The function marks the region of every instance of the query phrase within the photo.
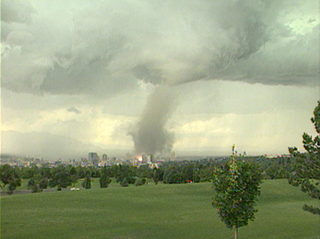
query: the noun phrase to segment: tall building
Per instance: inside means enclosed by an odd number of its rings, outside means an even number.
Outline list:
[[[92,163],[94,166],[98,166],[99,161],[99,157],[97,153],[95,152],[90,152],[88,155],[88,161]]]
[[[154,162],[154,158],[152,154],[142,154],[142,162],[144,163],[148,163],[149,164]]]
[[[108,158],[107,154],[103,154],[102,156],[102,160],[105,161],[109,160],[108,159]]]

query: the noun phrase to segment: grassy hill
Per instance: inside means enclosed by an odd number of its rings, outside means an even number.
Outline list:
[[[127,188],[119,187],[118,184],[112,184],[108,189],[99,189],[96,181],[91,190],[51,192],[5,196],[1,197],[2,216],[1,221],[1,238],[6,239],[12,238],[27,239],[31,238],[36,239],[40,238],[49,239],[97,239],[101,238],[120,239],[140,239],[163,238],[204,239],[211,238],[222,239],[233,238],[233,231],[226,228],[217,215],[217,210],[211,206],[213,191],[210,183],[170,185],[157,185],[151,184],[139,187],[131,186]],[[246,227],[240,228],[239,232],[240,238],[269,239],[318,239],[320,234],[319,230],[320,222],[319,217],[306,212],[301,209],[304,203],[317,205],[317,201],[311,199],[298,189],[288,185],[287,180],[274,180],[263,182],[261,195],[257,206],[259,211],[256,215],[256,220],[252,222]]]

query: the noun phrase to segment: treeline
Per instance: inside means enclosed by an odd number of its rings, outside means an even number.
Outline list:
[[[217,160],[209,158],[195,161],[174,161],[166,162],[157,168],[151,168],[147,165],[136,166],[129,164],[106,166],[101,168],[93,167],[86,167],[66,165],[60,165],[54,168],[33,166],[23,167],[4,165],[0,166],[0,187],[11,195],[16,188],[21,186],[22,180],[27,180],[28,189],[32,192],[41,192],[45,189],[50,188],[57,188],[57,190],[61,190],[70,186],[75,187],[76,183],[80,180],[82,181],[82,187],[90,190],[92,178],[99,178],[100,188],[107,188],[110,183],[114,181],[125,187],[131,184],[138,186],[144,185],[149,181],[153,181],[156,185],[160,182],[167,184],[175,184],[193,182],[207,182],[213,180],[213,172],[216,167],[222,167],[228,160],[228,158]],[[242,160],[250,161],[258,163],[265,179],[275,179],[288,178],[292,167],[294,163],[291,157],[282,157],[270,159],[265,157],[241,157]]]

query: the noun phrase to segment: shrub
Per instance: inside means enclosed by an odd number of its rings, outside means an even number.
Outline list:
[[[102,175],[100,179],[99,178],[100,188],[107,188],[108,186],[112,181],[107,175]]]
[[[135,182],[135,186],[141,186],[146,184],[146,179],[144,178],[137,178]]]
[[[125,187],[129,186],[129,184],[126,178],[125,178],[121,181],[120,185],[123,187]]]
[[[91,180],[89,176],[87,176],[84,180],[82,184],[82,188],[83,187],[86,189],[91,189]]]

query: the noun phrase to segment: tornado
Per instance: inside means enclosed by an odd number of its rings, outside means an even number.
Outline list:
[[[136,155],[146,154],[150,154],[154,155],[158,153],[163,153],[170,152],[173,146],[174,140],[174,133],[169,131],[166,127],[167,127],[167,123],[171,115],[174,110],[176,104],[176,100],[173,89],[168,86],[164,85],[159,85],[149,97],[143,113],[139,121],[136,125],[134,131],[130,133],[133,139],[134,143],[135,151]]]

